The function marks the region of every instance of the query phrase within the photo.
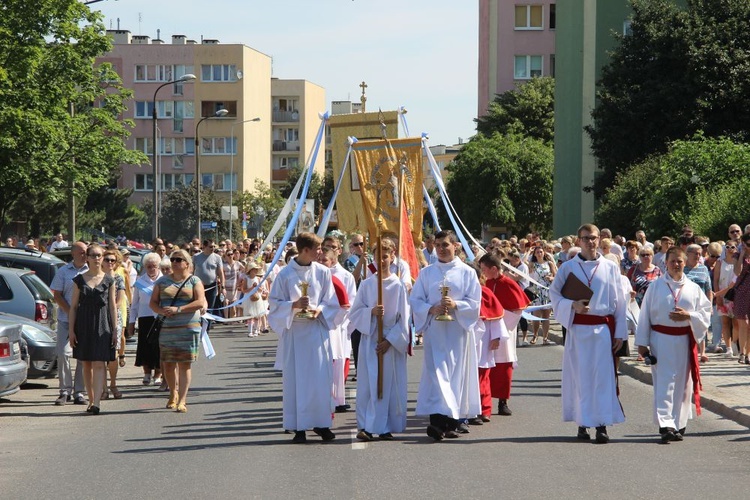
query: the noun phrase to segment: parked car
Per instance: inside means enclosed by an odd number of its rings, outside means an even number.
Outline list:
[[[0,268],[0,311],[17,315],[39,323],[53,330],[57,329],[57,309],[52,292],[49,288],[34,272],[27,269]]]
[[[0,397],[8,396],[19,391],[20,387],[25,381],[27,377],[27,363],[21,356],[22,330],[21,325],[4,319],[0,319]]]
[[[47,327],[36,322],[23,317],[12,314],[0,312],[0,319],[20,324],[22,327],[22,339],[26,345],[26,349],[28,356],[28,378],[51,377],[56,376],[57,360],[56,341],[57,337],[57,333]]]
[[[35,272],[40,279],[48,286],[51,285],[53,279],[58,269],[66,264],[64,261],[51,254],[34,250],[29,250],[20,248],[0,247],[0,266],[21,269],[29,269]]]
[[[139,275],[141,271],[141,260],[144,255],[150,251],[131,248],[126,249],[130,252],[130,259]],[[52,255],[62,260],[67,263],[72,261],[71,246],[53,251],[51,255]],[[119,250],[121,251],[127,248],[120,245]]]

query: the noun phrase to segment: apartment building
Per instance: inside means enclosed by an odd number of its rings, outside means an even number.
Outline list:
[[[502,93],[512,89],[534,77],[541,76],[555,76],[555,52],[556,2],[547,0],[479,0],[478,116],[483,116],[496,94]]]

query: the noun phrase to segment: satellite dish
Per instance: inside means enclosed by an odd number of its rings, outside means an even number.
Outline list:
[[[238,80],[241,80],[243,76],[243,72],[241,70],[237,70],[236,72],[236,76]]]

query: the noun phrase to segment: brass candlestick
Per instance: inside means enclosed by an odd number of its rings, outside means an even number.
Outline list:
[[[446,310],[443,314],[437,315],[435,319],[437,321],[454,321],[454,319]],[[450,287],[446,285],[442,285],[440,288],[440,291],[443,298],[447,297],[450,290]]]
[[[307,308],[303,308],[302,310],[295,315],[296,318],[303,319],[314,319],[314,313]],[[305,281],[300,281],[299,286],[303,297],[307,297],[308,293],[309,283]]]

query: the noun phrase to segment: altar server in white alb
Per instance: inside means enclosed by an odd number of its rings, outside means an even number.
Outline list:
[[[426,267],[419,274],[411,293],[410,300],[416,331],[422,331],[424,339],[424,361],[417,399],[416,414],[430,417],[430,424],[427,428],[427,434],[437,441],[447,438],[457,438],[458,419],[471,418],[481,413],[474,329],[479,317],[481,294],[481,287],[475,271],[454,255],[459,244],[453,231],[441,231],[436,234],[437,263]],[[441,321],[446,315],[450,315],[453,320]]]
[[[273,285],[269,298],[270,307],[269,320],[271,327],[283,340],[277,355],[282,357],[283,413],[283,425],[286,430],[295,430],[294,443],[306,443],[306,430],[311,429],[326,441],[332,440],[336,437],[330,429],[334,407],[332,391],[333,381],[332,372],[333,368],[329,332],[337,327],[335,320],[341,311],[335,294],[330,270],[316,262],[322,241],[313,233],[301,233],[297,236],[296,243],[299,253],[278,275]],[[303,294],[303,283],[307,283],[307,295]]]
[[[626,319],[627,303],[621,282],[619,266],[597,253],[599,229],[591,224],[585,224],[578,229],[578,244],[582,250],[577,256],[563,263],[550,287],[550,296],[555,317],[568,331],[563,357],[562,386],[563,421],[575,421],[578,426],[578,439],[590,440],[588,427],[596,427],[596,443],[603,444],[609,441],[607,426],[625,421],[624,413],[619,400],[614,353],[618,351],[628,336]],[[562,295],[563,286],[571,273],[594,292],[590,300],[570,300]]]
[[[349,335],[347,331],[349,312],[348,306],[342,306],[340,316],[337,320],[338,327],[330,331],[331,346],[333,358],[333,387],[336,413],[346,412],[350,406],[346,402],[345,396],[346,392],[345,382],[348,375],[349,361],[352,349]],[[341,250],[340,242],[334,236],[327,236],[323,242],[323,248],[317,261],[330,269],[334,277],[338,279],[345,289],[349,306],[354,302],[357,290],[353,275],[344,269],[338,262],[338,256]]]
[[[667,273],[651,283],[642,301],[635,342],[641,355],[650,355],[654,392],[654,419],[659,428],[662,442],[682,441],[688,420],[691,416],[691,400],[695,399],[696,413],[700,415],[700,366],[698,360],[698,346],[705,337],[710,321],[712,305],[699,286],[686,277],[683,271],[687,257],[681,247],[672,247],[667,251],[666,258]]]
[[[382,271],[383,304],[378,306],[378,275],[372,275],[361,283],[349,315],[349,331],[357,330],[363,333],[359,346],[356,409],[358,431],[357,438],[363,441],[371,441],[374,433],[382,440],[393,440],[393,434],[405,430],[407,419],[407,352],[410,340],[408,323],[409,311],[406,288],[398,277],[392,273],[390,265],[395,257],[395,246],[391,240],[383,239],[380,247],[375,249],[375,258],[379,260]],[[382,399],[377,399],[378,352],[383,352],[383,390]],[[383,317],[383,342],[378,342],[378,316]]]

